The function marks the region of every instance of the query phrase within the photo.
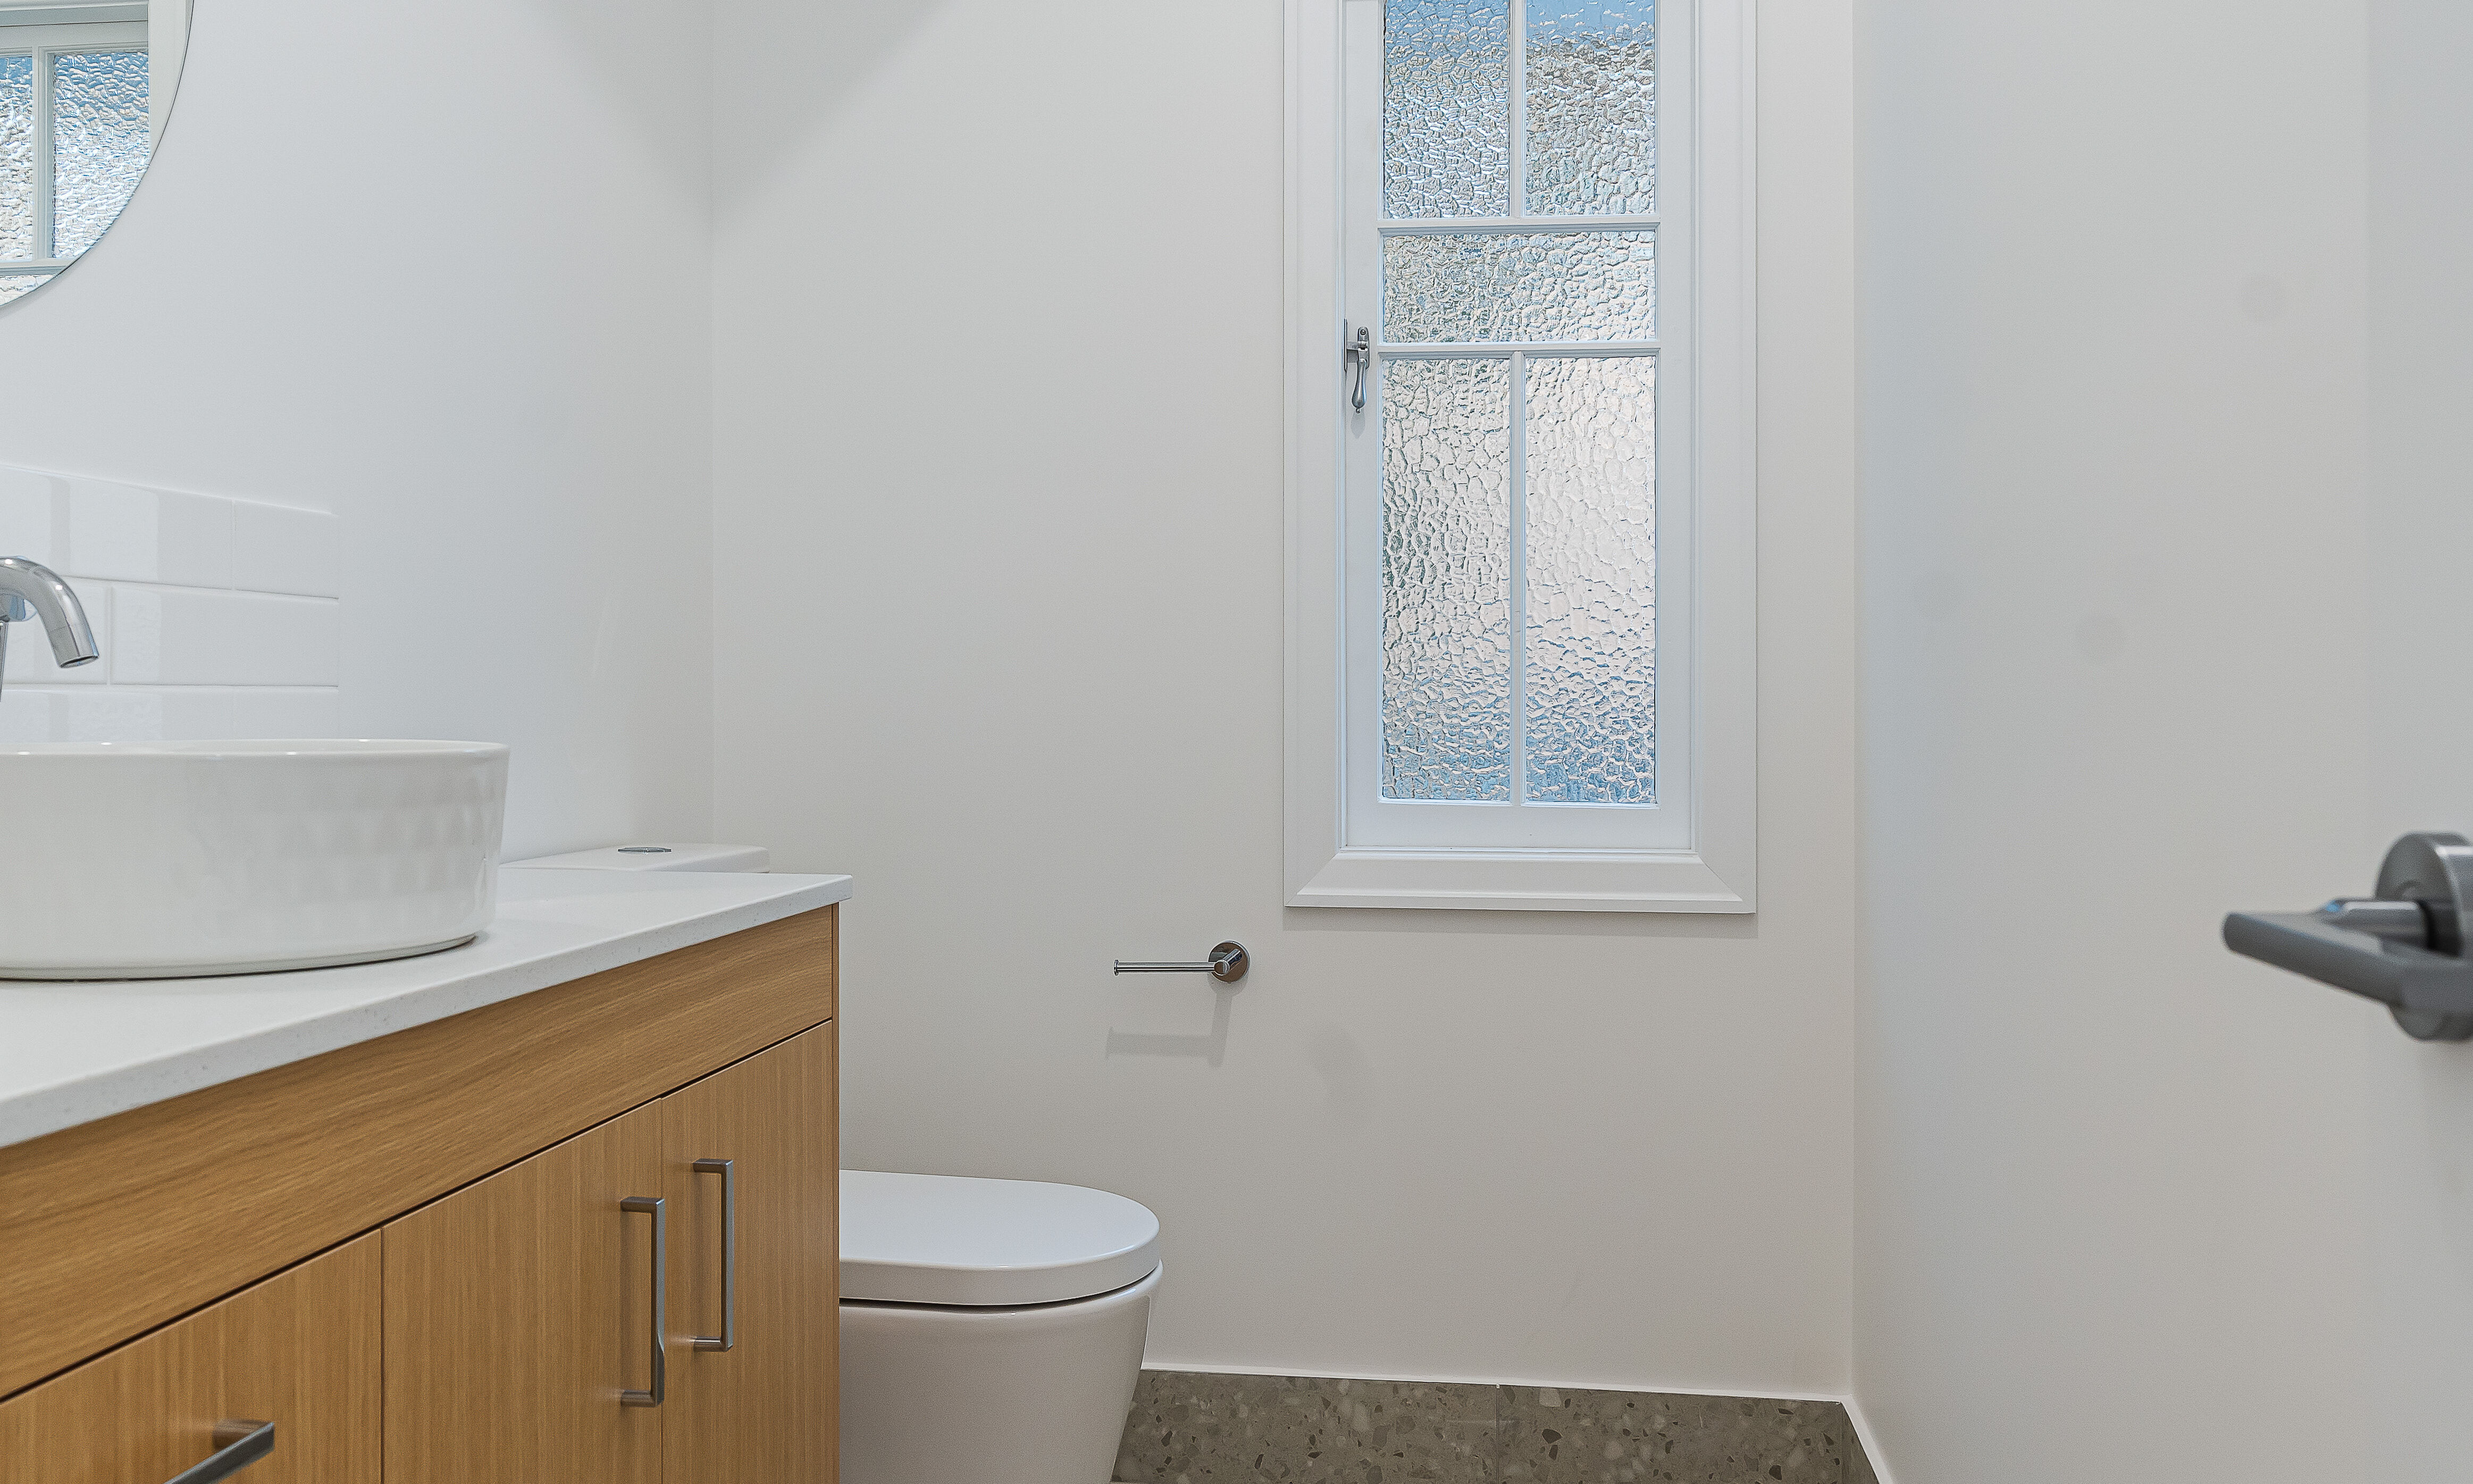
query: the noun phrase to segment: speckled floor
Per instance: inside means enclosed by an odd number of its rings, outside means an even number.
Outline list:
[[[1872,1484],[1843,1408],[1833,1402],[1517,1387],[1143,1372],[1114,1475],[1132,1484],[1241,1484],[1245,1481],[1335,1480],[1339,1484]]]

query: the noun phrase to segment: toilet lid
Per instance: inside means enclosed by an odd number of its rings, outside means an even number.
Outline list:
[[[847,1300],[966,1306],[1015,1306],[1065,1302],[1112,1291],[1146,1278],[1159,1264],[1159,1221],[1148,1209],[1124,1197],[1086,1187],[1033,1182],[845,1170],[840,1173],[841,1297]]]

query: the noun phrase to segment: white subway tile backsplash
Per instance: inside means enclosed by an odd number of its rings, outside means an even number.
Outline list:
[[[157,699],[161,737],[165,739],[202,740],[291,735],[287,732],[252,732],[239,728],[232,700],[235,690],[223,686],[166,687],[147,692]]]
[[[218,694],[225,699],[229,708],[215,735],[233,737],[322,738],[343,735],[339,689],[333,687],[276,689],[237,689],[167,694]]]
[[[68,490],[68,519],[65,542],[54,566],[86,576],[154,579],[158,539],[156,500],[146,491],[130,487],[88,480],[63,481]]]
[[[332,597],[341,596],[336,517],[326,513],[247,502],[232,502],[236,522],[230,587],[260,592]]]
[[[174,491],[160,491],[91,480],[69,480],[70,516],[65,568],[79,575],[214,587],[230,586],[236,502]]]
[[[97,664],[64,672],[54,666],[39,627],[15,627],[0,688],[0,746],[26,742],[334,736],[340,733],[340,547],[335,517],[325,513],[28,470],[0,468],[0,555],[25,556],[61,571],[84,603],[104,657]]]
[[[83,579],[67,580],[85,611],[104,658],[67,671],[57,666],[46,633],[38,620],[10,625],[5,666],[0,666],[0,697],[5,697],[6,688],[22,684],[101,686],[110,680],[110,660],[113,653],[111,597],[109,586]],[[17,555],[12,550],[0,555]]]
[[[116,585],[113,597],[118,652],[112,666],[113,681],[122,683],[204,685],[336,685],[340,678],[338,606],[332,600]]]
[[[158,541],[154,581],[196,586],[233,586],[236,502],[180,492],[164,491],[156,493]],[[72,560],[76,560],[73,532]]]
[[[0,688],[0,746],[16,746],[52,741],[52,693],[11,686]]]
[[[148,589],[123,586],[114,612],[114,643],[105,651],[106,662],[123,683],[157,682],[161,679],[163,609],[158,596]]]
[[[59,691],[54,701],[54,740],[65,742],[154,741],[166,739],[161,694],[112,687],[98,687],[80,691]]]
[[[66,481],[31,471],[0,467],[0,556],[19,556],[59,569],[64,560],[59,552],[59,535],[64,528],[67,504]]]
[[[0,747],[48,742],[250,738],[316,738],[341,735],[340,693],[333,687],[268,688],[214,686],[133,687],[115,686],[67,690],[12,685],[0,694]]]

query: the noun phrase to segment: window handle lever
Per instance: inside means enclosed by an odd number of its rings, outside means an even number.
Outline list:
[[[1372,358],[1371,331],[1369,327],[1360,326],[1356,329],[1353,341],[1347,338],[1348,326],[1343,323],[1343,344],[1344,363],[1353,366],[1355,373],[1354,388],[1350,402],[1355,410],[1361,411],[1365,408],[1367,380]]]

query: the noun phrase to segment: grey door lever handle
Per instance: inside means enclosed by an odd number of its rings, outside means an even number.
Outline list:
[[[2372,898],[2340,898],[2309,913],[2234,913],[2223,920],[2222,940],[2231,950],[2387,1004],[2402,1029],[2418,1040],[2456,1041],[2473,1040],[2473,960],[2466,951],[2473,930],[2473,845],[2457,833],[2426,832],[2405,835],[2390,849],[2381,868]]]

